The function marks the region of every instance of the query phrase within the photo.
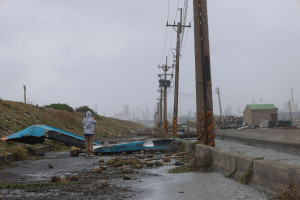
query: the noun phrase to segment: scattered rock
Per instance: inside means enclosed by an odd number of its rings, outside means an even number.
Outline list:
[[[102,173],[103,169],[102,171],[102,168],[98,167],[99,168],[95,168],[91,171],[94,173]]]
[[[122,167],[123,165],[123,163],[116,163],[118,164],[114,164],[113,167]]]
[[[181,161],[177,160],[176,162],[175,160],[175,166],[180,166],[185,164]]]
[[[102,156],[100,159],[99,157],[98,163],[104,162],[104,158]]]
[[[71,180],[69,181],[78,181],[79,177],[78,179],[78,174],[72,174],[69,179]]]
[[[60,177],[56,176],[54,176],[50,178],[50,182],[53,183],[59,183],[61,181]]]
[[[74,157],[79,155],[79,150],[71,150],[70,153],[70,155]]]
[[[153,156],[153,154],[147,154],[147,158],[152,158]]]
[[[130,180],[131,178],[131,176],[127,175],[123,175],[123,179],[126,180]]]
[[[180,156],[185,155],[187,153],[185,152],[181,152],[177,155]]]
[[[171,158],[170,157],[166,157],[162,160],[165,162],[171,162]]]
[[[124,174],[129,174],[133,173],[133,169],[131,168],[125,168],[121,170],[121,173]]]
[[[144,158],[144,154],[137,154],[137,158],[142,159]]]
[[[99,169],[100,167],[103,171],[107,169],[107,167],[105,166],[100,166]]]
[[[52,164],[48,164],[48,166],[51,170],[53,167],[53,165]]]
[[[143,165],[146,165],[147,161],[143,160],[141,161]]]
[[[103,188],[104,187],[108,187],[110,185],[108,181],[106,180],[102,180],[100,183],[100,187]]]
[[[146,161],[146,165],[150,167],[154,166],[154,163],[151,161]]]
[[[136,169],[140,169],[144,166],[141,164],[135,164],[134,168],[135,167]]]
[[[162,161],[156,161],[155,164],[155,166],[159,167],[164,165],[164,162]]]

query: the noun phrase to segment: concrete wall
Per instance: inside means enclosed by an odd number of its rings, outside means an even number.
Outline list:
[[[299,150],[300,148],[300,130],[289,130],[267,129],[245,129],[241,130],[235,129],[217,129],[216,132],[216,138],[221,139],[236,140],[248,142],[259,143],[273,145],[280,145],[284,147],[286,147],[286,149],[295,149]]]
[[[238,179],[242,177],[247,173],[252,172],[249,184],[257,185],[274,192],[280,193],[284,191],[289,187],[293,186],[295,185],[300,191],[300,167],[284,164],[272,161],[264,160],[258,160],[254,157],[241,155],[233,153],[223,151],[217,148],[211,147],[206,146],[201,144],[197,144],[195,148],[195,157],[202,157],[205,151],[206,155],[209,152],[212,158],[212,168],[218,171],[222,172],[226,174],[231,174],[233,178]]]

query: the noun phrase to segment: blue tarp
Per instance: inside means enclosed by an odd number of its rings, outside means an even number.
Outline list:
[[[47,138],[67,144],[79,147],[80,148],[84,148],[84,137],[76,135],[77,134],[72,133],[53,127],[45,125],[34,125],[29,127],[28,127],[18,132],[3,138],[1,139],[4,140],[20,140],[24,139],[28,137],[33,138]],[[95,145],[100,145],[102,144],[98,142],[94,142]]]
[[[18,141],[28,143],[36,143],[40,142],[45,138],[55,141],[61,142],[65,144],[75,146],[83,149],[85,148],[84,137],[53,127],[45,125],[33,125],[22,130],[18,132],[0,139],[3,140],[7,140]],[[160,140],[156,140],[135,142],[120,144],[102,145],[101,143],[94,141],[94,152],[97,153],[119,152],[123,152],[136,151],[148,149],[164,149],[168,147],[172,139],[164,139]]]

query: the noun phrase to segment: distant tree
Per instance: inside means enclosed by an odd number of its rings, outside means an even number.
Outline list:
[[[99,117],[99,115],[95,113],[95,111],[87,106],[82,106],[77,108],[76,107],[76,112],[80,112],[85,113],[88,111],[90,111],[91,112],[94,117],[95,115],[95,118],[101,120],[102,119],[100,115]]]
[[[44,107],[51,108],[61,110],[65,110],[69,112],[74,112],[74,109],[68,105],[66,104],[62,104],[59,103],[55,104],[51,104]]]

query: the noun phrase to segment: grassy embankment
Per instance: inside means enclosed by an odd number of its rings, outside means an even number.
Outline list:
[[[43,124],[51,126],[74,133],[79,135],[83,135],[82,131],[83,133],[81,122],[85,115],[85,112],[73,112],[62,110],[44,107],[40,107],[22,103],[18,102],[8,101],[0,99],[0,138],[11,134],[19,131],[29,126],[37,124]],[[95,126],[95,134],[96,138],[107,138],[125,134],[129,131],[134,130],[146,128],[142,125],[128,121],[124,121],[100,116],[96,119],[97,123]],[[7,151],[13,152],[17,151],[18,152],[22,151],[20,145],[9,145],[3,142],[0,145],[0,154],[3,154]]]

